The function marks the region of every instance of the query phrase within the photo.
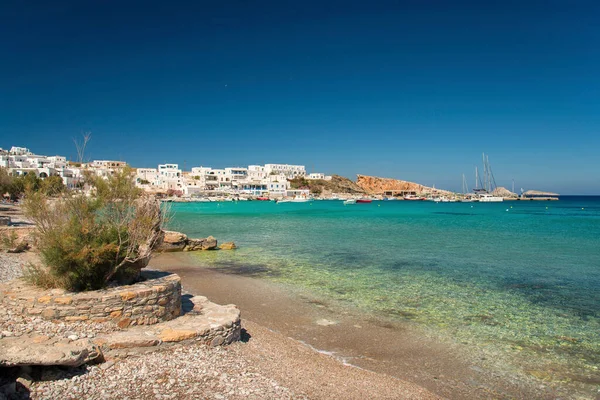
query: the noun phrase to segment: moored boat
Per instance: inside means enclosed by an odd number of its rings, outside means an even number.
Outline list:
[[[357,198],[356,203],[370,203],[373,201],[370,199],[366,199],[367,198],[363,199],[358,199]]]
[[[344,205],[356,204],[357,200],[353,199],[348,199],[343,202]]]
[[[480,193],[479,196],[479,202],[503,202],[504,200],[503,198],[498,196],[494,196],[490,194],[486,193]]]
[[[424,197],[420,197],[415,195],[407,195],[403,197],[405,199],[403,200],[414,201],[422,201],[426,199]]]

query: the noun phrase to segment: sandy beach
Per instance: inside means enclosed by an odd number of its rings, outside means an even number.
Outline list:
[[[218,270],[199,267],[193,257],[184,253],[165,253],[154,258],[149,267],[177,273],[182,277],[184,291],[207,296],[213,301],[223,304],[234,303],[240,308],[249,340],[233,347],[257,366],[282,384],[312,398],[433,398],[440,397],[457,399],[504,398],[555,398],[557,394],[544,385],[538,385],[497,369],[494,364],[495,360],[475,359],[462,348],[425,337],[407,324],[388,322],[340,309],[322,299],[313,298],[290,288],[252,277],[256,271],[224,268]]]

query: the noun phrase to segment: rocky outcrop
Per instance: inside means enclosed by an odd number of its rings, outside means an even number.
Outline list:
[[[297,178],[289,181],[293,189],[304,188],[309,189],[312,194],[320,194],[324,196],[328,196],[332,194],[361,194],[365,191],[355,183],[349,179],[338,175],[332,175],[331,180],[309,180],[302,178]]]
[[[505,198],[514,198],[518,197],[516,193],[514,193],[503,187],[497,187],[497,188],[493,190],[491,194],[494,196],[497,196]]]
[[[156,250],[165,252],[176,251],[182,251],[186,246],[188,242],[188,237],[184,234],[179,232],[173,231],[164,231],[164,235],[161,243]]]
[[[187,243],[183,250],[184,251],[210,250],[217,249],[217,241],[214,237],[210,236],[208,238],[200,239],[188,239]]]
[[[451,194],[451,192],[428,187],[417,183],[406,181],[388,178],[375,177],[371,176],[357,175],[357,185],[367,193],[372,194],[382,194],[386,192],[398,192],[399,195],[402,192],[414,192],[418,194],[436,193],[441,194]]]
[[[203,250],[213,250],[218,248],[217,240],[211,236],[199,239],[188,238],[188,236],[182,233],[174,231],[164,231],[164,235],[161,243],[156,250],[160,252],[194,251]]]

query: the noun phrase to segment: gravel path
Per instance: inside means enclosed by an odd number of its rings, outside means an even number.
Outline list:
[[[25,263],[25,261],[21,255],[14,254],[0,253],[0,282],[11,280],[20,277],[22,274],[22,267]]]
[[[261,374],[246,360],[237,356],[236,352],[221,347],[213,348],[202,345],[175,346],[162,351],[110,362],[96,366],[91,366],[72,370],[66,373],[58,369],[47,369],[41,380],[30,387],[32,399],[185,399],[199,398],[224,399],[302,399],[307,397],[299,395],[280,385],[274,380]]]

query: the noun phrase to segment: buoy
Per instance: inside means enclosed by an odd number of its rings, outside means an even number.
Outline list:
[[[382,206],[380,205],[379,203],[378,207]]]
[[[513,207],[514,206],[509,207],[512,209]]]
[[[548,209],[548,207],[545,208]]]
[[[507,213],[509,210],[510,209],[506,209]]]
[[[583,210],[584,210],[583,206],[582,209]]]

